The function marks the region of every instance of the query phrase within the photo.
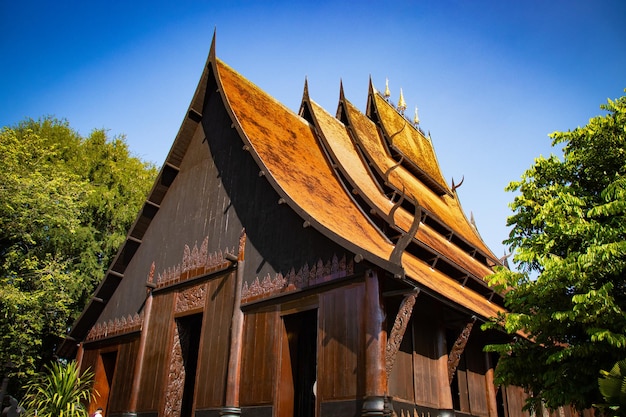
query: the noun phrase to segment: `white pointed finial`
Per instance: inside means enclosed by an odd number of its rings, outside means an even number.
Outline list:
[[[414,125],[419,125],[420,121],[418,114],[418,108],[416,105],[415,110],[415,112],[413,122]]]
[[[384,97],[388,100],[391,94],[390,91],[388,84],[388,78],[386,78],[386,85],[384,93]]]
[[[401,114],[404,114],[404,112],[406,109],[407,108],[405,100],[404,100],[402,88],[400,90],[400,95],[397,107]]]

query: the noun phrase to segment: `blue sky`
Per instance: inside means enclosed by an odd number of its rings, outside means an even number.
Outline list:
[[[395,102],[401,87],[411,115],[418,105],[422,129],[430,131],[445,179],[465,182],[457,191],[468,217],[472,213],[484,239],[497,255],[505,253],[502,242],[507,236],[506,220],[513,195],[503,190],[508,183],[519,178],[537,156],[560,151],[551,148],[548,133],[584,126],[591,117],[602,114],[599,105],[624,94],[626,86],[626,1],[616,0],[584,1],[456,1],[452,0],[379,2],[369,1],[264,2],[248,1],[62,1],[0,0],[0,126],[13,125],[27,117],[38,118],[47,114],[66,119],[85,136],[94,128],[107,128],[111,136],[125,134],[133,154],[161,165],[179,128],[198,81],[216,28],[218,57],[294,111],[298,109],[306,76],[312,98],[334,114],[342,79],[347,98],[364,111],[369,77],[381,91],[387,78]]]

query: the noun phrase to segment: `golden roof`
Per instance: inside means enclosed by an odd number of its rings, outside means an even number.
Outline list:
[[[359,194],[370,204],[365,212],[369,212],[371,208],[375,209],[379,214],[385,217],[390,225],[395,225],[403,232],[409,232],[414,220],[413,214],[401,207],[394,210],[395,203],[386,195],[374,179],[367,165],[367,161],[353,142],[345,125],[336,118],[332,116],[316,103],[309,99],[310,108],[320,137],[333,160],[354,188],[354,192]],[[481,279],[492,271],[488,267],[453,245],[439,233],[426,224],[420,224],[414,239],[432,251],[433,256],[440,256],[452,262],[477,278]]]
[[[371,222],[363,214],[343,188],[331,167],[309,123],[278,102],[219,60],[216,60],[216,68],[224,95],[236,121],[253,152],[258,158],[262,170],[266,170],[265,174],[293,204],[297,205],[297,211],[303,215],[306,221],[318,223],[323,227],[349,242],[358,242],[358,246],[368,252],[387,259],[393,249],[393,245],[381,237],[379,232]]]
[[[394,149],[402,155],[413,165],[427,176],[446,192],[450,192],[449,188],[440,170],[438,162],[431,141],[427,138],[415,127],[379,95],[370,91],[370,100],[380,120],[381,127],[389,143],[390,147]]]
[[[373,207],[387,214],[391,213],[393,205],[372,178],[365,162],[343,124],[326,112],[313,101],[308,101],[316,126],[311,125],[302,117],[292,112],[221,61],[216,58],[213,63],[219,88],[234,125],[267,179],[292,208],[309,224],[357,254],[382,267],[388,267],[394,245],[377,226],[344,186],[333,164],[339,164],[343,172],[349,172],[357,193],[361,193]],[[502,309],[477,293],[410,253],[403,252],[400,263],[406,278],[434,294],[439,294],[484,317],[492,316]],[[454,246],[427,225],[420,225],[416,238],[435,252],[466,268],[472,274],[481,278],[489,272],[488,268],[458,249],[449,249]],[[393,215],[398,227],[406,232],[413,220],[412,215],[405,210],[397,209]],[[332,152],[334,161],[330,161],[327,152]],[[440,208],[446,206],[439,201]],[[422,185],[423,191],[428,189]]]
[[[440,223],[446,226],[450,232],[457,235],[471,246],[483,252],[485,256],[495,260],[494,256],[474,230],[463,213],[456,197],[448,195],[439,196],[417,178],[407,169],[391,157],[385,146],[384,140],[379,134],[375,123],[362,113],[348,101],[344,99],[343,103],[350,126],[355,132],[355,138],[359,143],[360,147],[368,157],[379,174],[384,177],[393,188],[399,191],[405,190],[406,195],[414,197],[418,204]]]

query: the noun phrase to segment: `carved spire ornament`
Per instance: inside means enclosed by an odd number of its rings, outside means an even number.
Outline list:
[[[388,77],[386,80],[386,85],[384,93],[384,97],[388,100],[391,94],[388,83]]]
[[[402,87],[400,90],[400,95],[397,107],[398,111],[403,115],[407,107],[403,94]]]
[[[413,124],[417,126],[418,124],[419,126],[420,120],[418,114],[418,108],[416,105],[414,115]]]

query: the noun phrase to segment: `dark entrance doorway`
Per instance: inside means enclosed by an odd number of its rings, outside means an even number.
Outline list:
[[[109,406],[110,394],[113,383],[117,356],[117,351],[108,351],[100,354],[99,359],[96,365],[96,369],[94,385],[94,391],[98,393],[96,396],[96,400],[91,402],[90,405],[89,412],[92,413],[99,407],[103,409],[103,414],[107,415]]]
[[[316,400],[314,392],[314,385],[316,381],[317,355],[317,309],[283,316],[284,329],[287,343],[283,343],[281,374],[282,374],[281,382],[290,385],[283,392],[284,396],[281,400],[281,416],[315,417],[316,411]]]
[[[181,417],[192,417],[198,356],[200,342],[202,319],[202,313],[181,317],[176,319],[180,341],[184,372],[184,381],[181,406]]]

